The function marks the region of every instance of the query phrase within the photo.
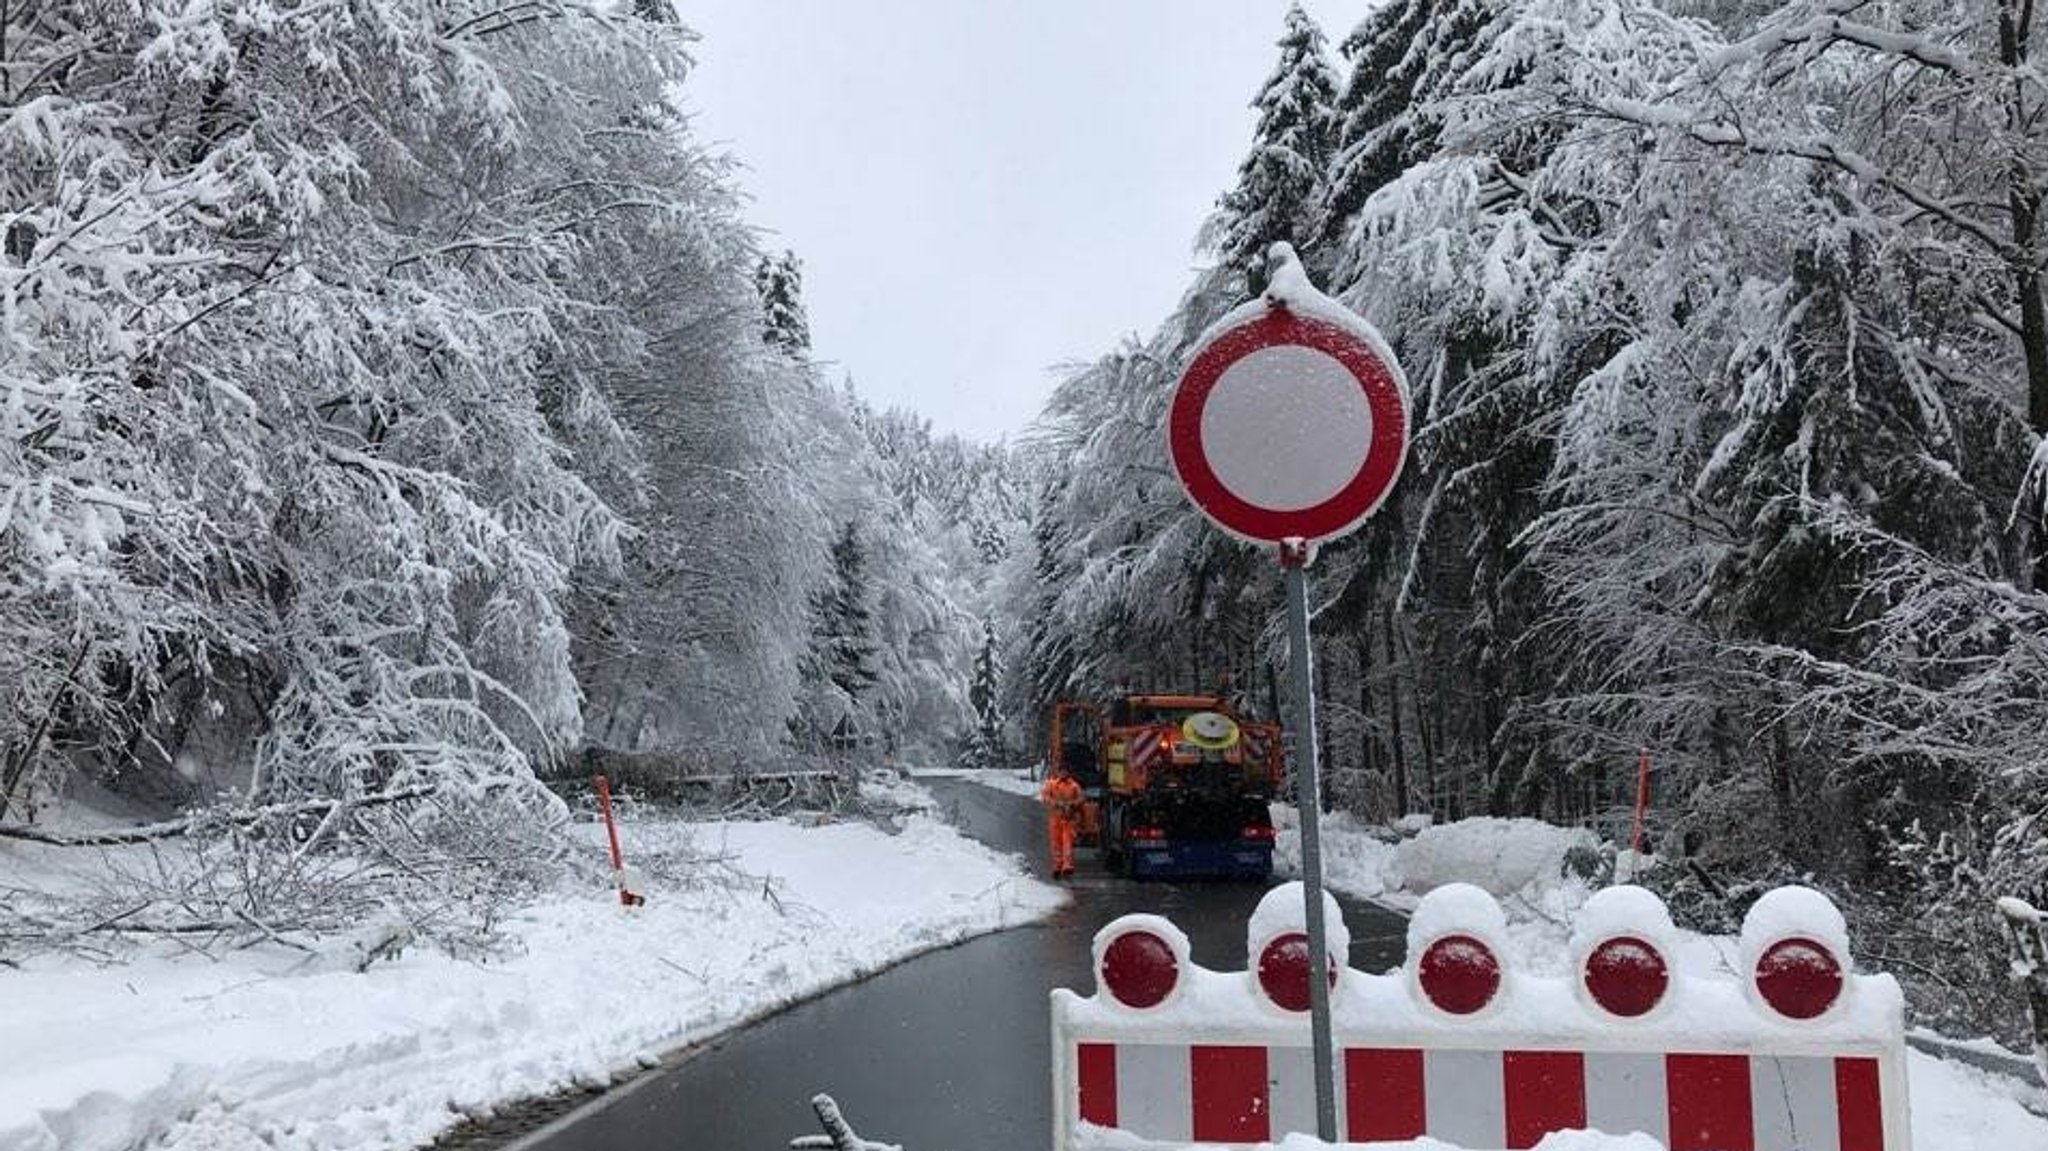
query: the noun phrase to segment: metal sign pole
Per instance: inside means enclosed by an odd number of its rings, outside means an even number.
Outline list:
[[[1334,1063],[1329,980],[1330,976],[1324,908],[1319,833],[1319,760],[1316,735],[1312,659],[1310,650],[1307,574],[1309,551],[1306,541],[1291,539],[1281,544],[1281,561],[1285,574],[1293,705],[1296,795],[1299,812],[1303,881],[1310,967],[1309,988],[1318,1136],[1325,1144],[1338,1142],[1334,1084]]]

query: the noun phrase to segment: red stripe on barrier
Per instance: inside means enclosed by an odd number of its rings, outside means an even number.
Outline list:
[[[1416,1139],[1425,1133],[1424,1054],[1420,1049],[1355,1048],[1344,1051],[1344,1078],[1348,1141],[1357,1143]]]
[[[1080,1043],[1077,1060],[1079,1117],[1081,1121],[1104,1127],[1115,1127],[1118,1121],[1117,1100],[1116,1047],[1112,1044]]]
[[[1503,1054],[1503,1075],[1507,1147],[1513,1149],[1531,1148],[1550,1132],[1586,1128],[1585,1077],[1584,1055],[1577,1052],[1510,1051]]]
[[[1670,1054],[1666,1059],[1669,1136],[1669,1151],[1755,1151],[1748,1057],[1739,1055]]]
[[[1835,1060],[1835,1072],[1839,1129],[1839,1151],[1885,1151],[1881,1085],[1878,1059],[1840,1057]]]
[[[1197,1046],[1190,1048],[1190,1084],[1192,1107],[1192,1137],[1195,1142],[1238,1143],[1267,1142],[1270,1138],[1270,1108],[1266,1051],[1265,1047]]]

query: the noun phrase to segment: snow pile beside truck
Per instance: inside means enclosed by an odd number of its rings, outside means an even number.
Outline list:
[[[1568,873],[1567,862],[1576,851],[1593,855],[1599,850],[1599,838],[1587,829],[1560,827],[1532,819],[1475,818],[1425,827],[1396,846],[1393,862],[1401,887],[1418,896],[1453,882],[1470,883],[1499,898],[1554,884]]]

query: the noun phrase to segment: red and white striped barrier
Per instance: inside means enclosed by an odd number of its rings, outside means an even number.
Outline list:
[[[1844,921],[1826,897],[1805,888],[1780,888],[1761,899],[1746,919],[1739,950],[1740,977],[1679,971],[1674,930],[1661,900],[1637,887],[1613,887],[1589,900],[1574,929],[1569,973],[1541,974],[1507,968],[1504,918],[1489,894],[1454,884],[1426,896],[1410,923],[1407,964],[1383,976],[1345,967],[1349,939],[1334,900],[1328,901],[1339,1130],[1348,1143],[1430,1137],[1469,1149],[1528,1148],[1552,1131],[1576,1129],[1647,1133],[1672,1151],[1910,1151],[1900,991],[1890,976],[1850,975]],[[1096,995],[1053,991],[1055,1151],[1132,1143],[1251,1145],[1316,1131],[1301,887],[1291,883],[1268,893],[1250,922],[1247,971],[1214,972],[1192,964],[1185,935],[1162,917],[1126,915],[1095,937]]]

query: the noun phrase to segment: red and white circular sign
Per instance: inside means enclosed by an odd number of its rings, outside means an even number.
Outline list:
[[[1354,328],[1322,315],[1271,306],[1227,328],[1204,344],[1178,382],[1168,420],[1169,452],[1182,485],[1200,510],[1226,532],[1253,542],[1326,541],[1352,531],[1384,502],[1400,472],[1408,441],[1407,410],[1397,367],[1361,319]]]

